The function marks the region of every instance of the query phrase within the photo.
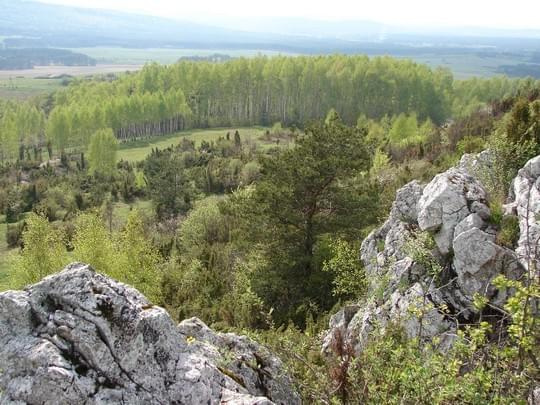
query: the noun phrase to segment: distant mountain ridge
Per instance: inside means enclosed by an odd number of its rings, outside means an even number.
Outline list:
[[[117,46],[134,48],[157,47],[165,48],[248,49],[260,49],[304,53],[330,53],[334,52],[357,53],[398,54],[415,48],[436,47],[501,47],[508,50],[521,46],[540,50],[540,31],[515,31],[480,29],[465,29],[456,34],[443,28],[431,31],[420,28],[412,30],[371,21],[322,21],[291,17],[216,18],[209,23],[187,21],[115,11],[73,7],[27,0],[0,0],[0,36],[9,37],[3,41],[6,47],[60,47],[69,48],[103,46]]]

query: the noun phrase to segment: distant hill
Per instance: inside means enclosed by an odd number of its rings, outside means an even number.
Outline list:
[[[3,40],[6,47],[65,47],[120,46],[133,48],[156,47],[198,47],[245,46],[270,48],[286,42],[294,44],[294,39],[283,40],[284,36],[272,34],[257,34],[203,25],[186,21],[179,21],[156,17],[111,11],[70,7],[23,0],[0,0],[0,36],[9,37]]]
[[[400,27],[394,27],[371,21],[322,21],[293,17],[220,18],[212,20],[212,25],[116,11],[81,8],[23,0],[0,0],[0,36],[5,36],[4,45],[8,47],[56,47],[71,48],[105,46],[116,46],[132,48],[157,47],[162,48],[221,49],[255,49],[305,53],[358,53],[398,55],[425,52],[426,46],[452,48],[469,48],[477,46],[501,46],[506,49],[525,47],[540,50],[540,31],[519,32],[498,30],[467,29],[467,36],[443,31],[414,31]]]
[[[502,73],[519,76],[534,75],[540,47],[540,30],[510,30],[467,28],[450,30],[446,28],[434,29],[398,27],[370,21],[321,21],[295,17],[218,18],[209,16],[208,23],[180,20],[114,11],[72,7],[27,0],[0,0],[0,48],[66,48],[75,50],[95,47],[144,49],[148,48],[206,50],[234,55],[239,51],[259,51],[263,53],[324,54],[366,54],[370,56],[388,55],[401,58],[409,58],[432,67],[445,67],[450,69],[459,77],[490,76]],[[204,56],[205,52],[200,55],[189,53],[196,57]]]

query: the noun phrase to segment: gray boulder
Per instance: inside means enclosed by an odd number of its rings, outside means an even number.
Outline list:
[[[388,220],[378,229],[371,232],[363,242],[361,247],[360,254],[361,259],[364,264],[366,271],[373,288],[376,288],[377,281],[383,274],[388,266],[396,261],[406,258],[406,253],[404,249],[406,241],[409,238],[416,227],[418,208],[418,203],[421,197],[424,187],[417,181],[412,181],[397,191],[397,196],[393,204]]]
[[[516,214],[519,218],[520,236],[516,252],[519,259],[523,266],[527,269],[533,266],[537,269],[540,269],[540,250],[539,246],[540,238],[540,155],[529,161],[518,173],[517,177],[513,181],[510,193],[515,199],[506,206],[506,212]]]
[[[459,164],[458,162],[457,168],[465,172],[481,181],[485,179],[489,179],[493,172],[493,168],[495,163],[495,157],[493,153],[489,150],[485,150],[479,153],[464,154],[461,158]]]
[[[466,298],[471,301],[477,293],[487,297],[496,305],[502,305],[506,297],[494,288],[491,282],[497,275],[502,274],[511,279],[517,279],[522,273],[522,269],[517,260],[514,252],[496,244],[494,236],[474,227],[458,235],[453,242],[454,254],[453,266],[457,274],[457,285]]]
[[[433,232],[435,241],[441,254],[446,255],[451,252],[455,229],[458,224],[472,213],[479,212],[483,215],[490,212],[486,205],[487,199],[486,192],[475,178],[458,169],[452,169],[438,175],[427,185],[419,202],[418,224],[421,230]]]
[[[0,295],[0,404],[38,403],[43,404],[114,404],[118,403],[141,404],[223,404],[299,404],[300,400],[287,376],[283,374],[283,364],[265,349],[245,337],[215,333],[198,320],[191,320],[177,327],[164,309],[152,305],[135,289],[96,273],[90,267],[75,263],[62,272],[48,277],[23,291],[8,291]]]
[[[396,289],[382,305],[372,302],[359,309],[352,318],[344,317],[342,312],[338,312],[330,321],[331,326],[324,338],[323,352],[327,354],[331,353],[335,341],[344,342],[354,349],[355,353],[361,353],[369,341],[374,330],[384,331],[390,323],[399,324],[409,338],[419,338],[425,341],[434,342],[434,337],[439,340],[438,345],[441,350],[447,350],[453,342],[456,335],[456,325],[446,318],[444,313],[438,309],[437,303],[443,299],[438,291],[430,287],[426,287],[419,283],[415,283],[403,292]],[[422,317],[418,317],[417,313],[423,313]]]

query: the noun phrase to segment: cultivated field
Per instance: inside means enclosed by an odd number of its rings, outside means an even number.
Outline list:
[[[93,47],[91,48],[70,48],[71,51],[87,55],[103,64],[143,65],[148,62],[157,62],[163,64],[169,64],[177,62],[181,57],[198,56],[207,56],[215,54],[221,54],[228,55],[232,57],[252,57],[260,54],[269,56],[282,55],[286,55],[293,56],[293,53],[264,50],[237,50],[225,49],[188,49],[166,48],[144,48],[138,49],[110,47]]]
[[[98,64],[95,66],[37,66],[32,69],[18,70],[0,70],[0,79],[4,80],[11,78],[47,78],[64,75],[77,76],[92,76],[98,74],[116,73],[128,71],[135,71],[140,69],[143,65],[125,64]]]
[[[95,66],[38,66],[33,69],[19,70],[0,70],[0,98],[11,99],[26,99],[40,94],[51,93],[63,86],[63,80],[62,75],[75,76],[92,76],[100,74],[119,73],[139,70],[143,65],[138,65],[120,64],[116,65],[110,64],[99,64]]]

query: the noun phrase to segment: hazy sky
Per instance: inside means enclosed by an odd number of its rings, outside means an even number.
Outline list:
[[[243,0],[61,0],[41,0],[47,2],[82,6],[96,8],[104,8],[134,11],[180,19],[194,19],[201,22],[213,22],[218,15],[242,17],[255,16],[288,16],[335,20],[346,19],[365,19],[400,25],[444,26],[458,26],[463,25],[502,28],[525,28],[540,29],[540,0],[366,0],[273,0],[269,1]]]

